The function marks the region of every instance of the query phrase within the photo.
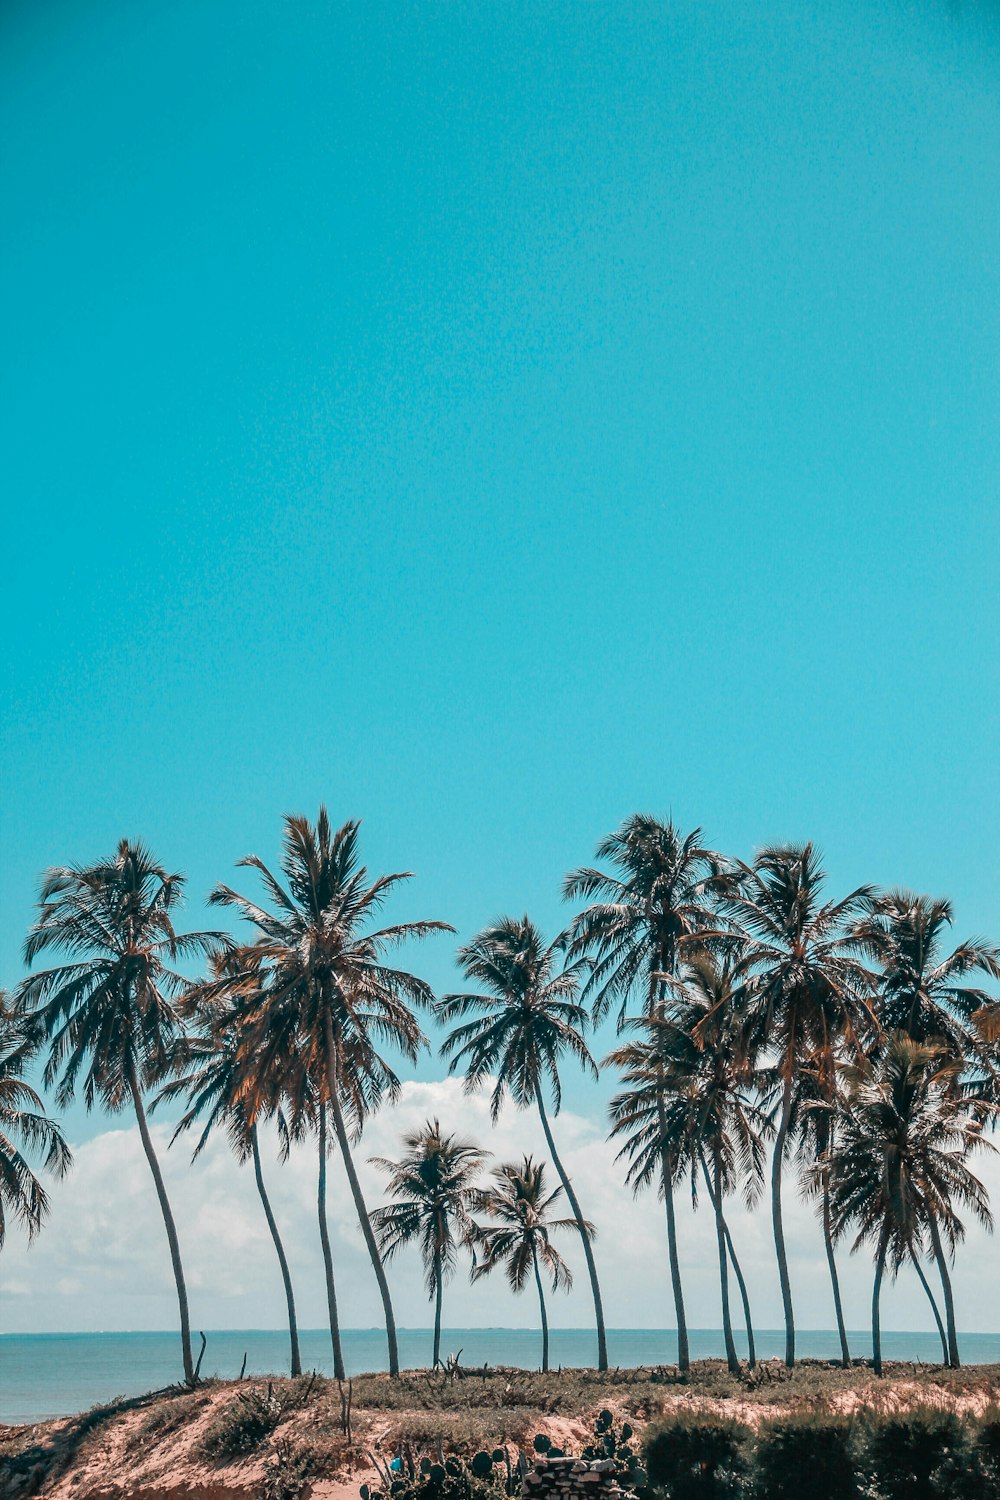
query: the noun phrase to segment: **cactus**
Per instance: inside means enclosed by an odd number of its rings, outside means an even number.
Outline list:
[[[484,1451],[479,1451],[473,1456],[470,1466],[473,1476],[480,1478],[485,1478],[493,1473],[493,1460],[492,1455]]]
[[[446,1477],[446,1467],[436,1463],[430,1466],[428,1477],[433,1484],[438,1485],[442,1484]]]
[[[534,1451],[540,1454],[546,1454],[550,1452],[552,1446],[551,1439],[545,1434],[535,1434],[533,1441]]]
[[[498,1447],[493,1450],[492,1455],[492,1462],[496,1464],[504,1462],[507,1457],[506,1450]]]

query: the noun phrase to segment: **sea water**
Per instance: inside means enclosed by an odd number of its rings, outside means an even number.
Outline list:
[[[0,1335],[0,1421],[10,1424],[79,1412],[97,1404],[165,1387],[181,1378],[180,1343],[175,1332]],[[247,1375],[288,1372],[288,1332],[265,1330],[206,1331],[207,1345],[201,1368],[204,1375],[236,1378],[245,1358]],[[537,1370],[540,1364],[540,1334],[533,1329],[478,1328],[444,1330],[442,1353],[459,1354],[463,1366],[502,1364]],[[611,1366],[653,1366],[677,1362],[676,1332],[669,1330],[607,1330]],[[387,1356],[384,1330],[347,1330],[341,1336],[348,1374],[386,1369]],[[597,1357],[593,1330],[552,1330],[550,1352],[552,1368],[593,1366]],[[942,1349],[936,1332],[882,1334],[884,1359],[939,1363]],[[309,1329],[300,1334],[303,1369],[333,1374],[329,1332]],[[430,1363],[432,1335],[428,1329],[399,1329],[400,1364],[405,1368],[425,1367]],[[960,1350],[964,1363],[1000,1363],[1000,1334],[960,1334]],[[796,1350],[800,1357],[839,1358],[839,1342],[835,1331],[799,1331]],[[724,1356],[721,1330],[689,1330],[692,1359]],[[783,1357],[785,1335],[779,1330],[754,1330],[758,1358]],[[854,1357],[870,1356],[871,1332],[856,1331],[848,1336]],[[746,1357],[745,1337],[735,1332],[738,1351]],[[201,1344],[195,1335],[195,1354]]]

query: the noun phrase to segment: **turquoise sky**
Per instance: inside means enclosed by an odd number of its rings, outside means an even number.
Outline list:
[[[193,923],[203,894],[248,849],[273,857],[285,810],[363,817],[371,866],[417,871],[398,914],[449,918],[465,937],[500,910],[529,910],[555,931],[560,877],[630,810],[669,813],[745,858],[763,841],[815,838],[838,888],[865,879],[952,894],[961,930],[1000,934],[997,583],[1000,470],[1000,17],[988,3],[815,3],[505,4],[17,3],[1,20],[2,245],[5,677],[0,976],[14,984],[38,872],[49,863],[88,859],[137,834],[191,878]],[[411,956],[439,988],[453,984],[449,940]]]

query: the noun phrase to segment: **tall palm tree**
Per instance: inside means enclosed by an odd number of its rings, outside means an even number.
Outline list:
[[[627,1181],[636,1189],[656,1179],[665,1143],[680,1174],[690,1171],[693,1195],[703,1175],[715,1216],[726,1355],[731,1371],[739,1369],[729,1311],[728,1262],[732,1262],[743,1300],[751,1365],[756,1361],[748,1294],[724,1211],[724,1198],[741,1184],[749,1206],[755,1202],[763,1179],[764,1139],[773,1130],[767,1115],[753,1097],[757,1076],[754,1060],[726,1002],[732,982],[732,967],[702,951],[693,955],[671,982],[671,1013],[644,1017],[630,1023],[637,1037],[613,1052],[608,1060],[622,1070],[625,1087],[611,1102],[612,1136],[624,1139],[619,1156],[629,1159]]]
[[[702,844],[700,828],[684,835],[671,819],[664,822],[646,814],[635,814],[598,845],[595,857],[612,865],[611,871],[586,866],[569,874],[563,886],[566,900],[589,902],[569,926],[569,954],[574,958],[589,957],[591,968],[583,998],[591,1000],[595,1025],[617,1004],[619,1030],[624,1024],[630,999],[636,998],[643,1014],[656,1014],[664,1008],[667,982],[676,972],[683,946],[701,931],[718,926],[717,899],[729,886],[729,866],[722,856]],[[683,1372],[689,1368],[690,1356],[677,1241],[673,1190],[678,1171],[666,1145],[667,1133],[661,1129],[662,1149],[659,1189],[665,1205],[669,1263],[678,1339],[678,1365]]]
[[[851,1362],[836,1259],[830,1201],[828,1176],[823,1168],[834,1146],[837,1120],[843,1109],[840,1062],[837,1053],[837,1038],[831,1037],[824,1054],[817,1058],[803,1058],[795,1080],[788,1135],[796,1140],[804,1190],[819,1196],[819,1212],[832,1291],[843,1368],[850,1368]]]
[[[995,998],[971,979],[980,974],[1000,979],[1000,949],[979,939],[967,939],[949,952],[945,936],[953,921],[952,905],[945,899],[933,899],[901,888],[883,893],[855,926],[855,938],[860,949],[878,966],[878,1014],[885,1031],[901,1030],[918,1042],[939,1045],[951,1056],[979,1069],[983,1073],[981,1095],[1000,1100],[996,1070],[983,1039],[979,1018],[987,1013]],[[956,1366],[959,1358],[953,1311],[953,1297],[946,1253],[933,1220],[930,1225],[931,1247],[942,1285],[947,1317],[949,1362]]]
[[[323,807],[314,827],[302,816],[286,816],[280,867],[284,883],[254,854],[239,862],[259,872],[270,906],[261,906],[222,884],[212,891],[211,902],[234,908],[257,929],[262,978],[261,995],[251,1015],[250,1042],[266,1072],[298,1055],[313,1079],[325,1079],[326,1103],[383,1304],[391,1375],[399,1373],[398,1344],[390,1291],[378,1245],[352,1156],[350,1128],[359,1132],[365,1112],[398,1090],[398,1079],[375,1045],[384,1041],[413,1061],[425,1040],[413,1011],[432,1002],[431,989],[422,979],[385,963],[385,950],[410,939],[453,928],[438,921],[405,922],[382,927],[372,926],[389,896],[409,875],[404,872],[370,879],[358,856],[358,821],[350,821],[334,832]]]
[[[551,1210],[563,1193],[562,1186],[546,1194],[543,1164],[526,1155],[521,1163],[508,1163],[497,1167],[492,1174],[493,1184],[479,1194],[477,1206],[497,1223],[475,1229],[474,1243],[482,1248],[485,1258],[474,1266],[472,1280],[477,1280],[501,1265],[505,1267],[509,1284],[515,1293],[522,1292],[531,1273],[537,1289],[542,1336],[542,1373],[549,1372],[549,1333],[541,1270],[549,1272],[553,1293],[562,1287],[568,1290],[573,1285],[570,1268],[550,1240],[553,1231],[580,1228],[581,1222],[576,1213],[572,1219],[552,1219]],[[593,1235],[593,1227],[584,1221],[585,1232]]]
[[[967,939],[948,953],[945,938],[954,918],[950,901],[934,899],[905,890],[894,890],[880,893],[853,928],[856,945],[878,966],[878,1018],[886,1032],[901,1030],[918,1042],[934,1042],[945,1046],[951,1056],[960,1057],[976,1050],[979,1039],[975,1019],[978,1013],[988,1009],[995,997],[968,980],[979,973],[1000,979],[1000,949],[979,939]]]
[[[785,1321],[785,1362],[790,1369],[795,1363],[795,1326],[782,1216],[782,1176],[793,1111],[795,1078],[804,1059],[833,1059],[833,1043],[839,1038],[850,1051],[861,1051],[860,1028],[875,1025],[866,997],[870,978],[853,954],[850,925],[872,902],[872,889],[861,886],[839,901],[822,901],[824,874],[817,851],[810,842],[803,845],[764,848],[751,867],[741,865],[741,886],[726,902],[729,917],[740,930],[740,988],[737,1011],[775,1056],[780,1088],[779,1120],[772,1159],[771,1188],[772,1223]],[[726,933],[720,930],[709,941],[725,944]]]
[[[40,1095],[23,1077],[38,1051],[39,1035],[27,1018],[14,1012],[4,993],[0,991],[0,1249],[4,1243],[9,1216],[21,1222],[30,1240],[38,1233],[49,1209],[49,1198],[32,1162],[36,1155],[41,1157],[41,1168],[61,1179],[72,1164],[72,1157],[58,1124],[49,1118]]]
[[[25,942],[25,961],[30,965],[43,952],[66,954],[63,963],[28,976],[18,989],[19,1007],[36,1012],[51,1042],[44,1078],[47,1084],[59,1079],[55,1100],[61,1108],[73,1099],[80,1074],[84,1071],[83,1096],[88,1111],[96,1102],[113,1114],[132,1104],[165,1226],[178,1297],[184,1379],[194,1381],[187,1294],[176,1227],[147,1121],[142,1095],[163,1078],[183,1030],[174,999],[187,983],[171,966],[179,959],[207,954],[226,942],[219,932],[176,933],[172,918],[183,897],[184,878],[167,872],[142,844],[123,840],[112,857],[87,867],[62,867],[49,870],[41,880],[40,913]]]
[[[556,1150],[543,1096],[548,1088],[556,1115],[561,1105],[559,1059],[568,1053],[596,1078],[598,1072],[581,1033],[587,1015],[578,1002],[579,962],[557,966],[557,944],[546,944],[538,928],[527,918],[500,918],[459,951],[458,958],[466,978],[483,986],[481,991],[443,996],[434,1007],[442,1022],[461,1021],[442,1044],[452,1072],[464,1065],[466,1092],[476,1091],[488,1076],[497,1076],[491,1099],[491,1117],[496,1121],[508,1091],[519,1109],[535,1105],[548,1148],[579,1229],[592,1290],[597,1333],[599,1370],[607,1370],[608,1355],[602,1299],[592,1247],[593,1230],[586,1225],[573,1184]]]
[[[242,1165],[252,1159],[256,1186],[277,1257],[285,1295],[290,1339],[290,1372],[293,1378],[301,1374],[301,1360],[293,1288],[285,1249],[264,1182],[259,1144],[260,1089],[255,1090],[256,1099],[248,1093],[247,1068],[252,1065],[240,1043],[245,1014],[245,1001],[232,1004],[204,1005],[192,1010],[199,1026],[195,1035],[185,1040],[175,1064],[179,1076],[163,1086],[152,1106],[184,1096],[189,1106],[178,1122],[171,1143],[199,1122],[204,1124],[192,1154],[192,1162],[200,1155],[215,1128],[223,1128],[236,1158]],[[277,1108],[278,1093],[271,1082],[271,1111]],[[226,959],[219,966],[227,967]]]
[[[854,1070],[848,1104],[827,1162],[816,1169],[828,1174],[835,1235],[856,1227],[855,1250],[866,1241],[876,1244],[876,1268],[873,1295],[873,1356],[877,1374],[882,1369],[879,1310],[882,1279],[887,1262],[894,1273],[909,1259],[916,1265],[928,1239],[944,1236],[952,1252],[965,1233],[958,1207],[971,1211],[985,1228],[992,1225],[986,1189],[966,1163],[970,1154],[986,1144],[977,1123],[958,1103],[954,1087],[955,1063],[938,1044],[921,1045],[902,1031],[892,1032],[874,1064],[868,1062]],[[954,1311],[948,1303],[949,1344],[953,1343]]]
[[[459,1245],[468,1243],[473,1227],[471,1211],[478,1198],[475,1180],[488,1154],[471,1143],[443,1133],[437,1118],[403,1136],[404,1155],[397,1161],[374,1157],[373,1163],[388,1174],[388,1191],[398,1201],[374,1211],[372,1217],[384,1257],[388,1260],[402,1247],[418,1241],[425,1268],[428,1293],[434,1304],[433,1368],[440,1363],[443,1284],[455,1268]]]

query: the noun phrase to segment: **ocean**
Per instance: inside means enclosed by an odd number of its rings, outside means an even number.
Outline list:
[[[77,1413],[97,1404],[167,1386],[181,1377],[178,1334],[169,1332],[117,1333],[0,1335],[0,1422],[12,1424]],[[287,1372],[288,1333],[268,1330],[206,1331],[207,1345],[201,1373],[230,1379],[238,1376],[245,1354],[247,1375]],[[540,1335],[532,1329],[446,1329],[442,1339],[445,1353],[461,1352],[462,1365],[501,1364],[537,1369],[540,1362]],[[660,1330],[608,1330],[610,1364],[636,1368],[676,1361],[676,1332]],[[349,1374],[386,1368],[384,1330],[345,1330],[342,1343]],[[883,1332],[883,1354],[886,1359],[934,1363],[941,1361],[937,1333]],[[552,1330],[550,1356],[553,1367],[594,1365],[595,1335],[587,1330]],[[332,1374],[329,1332],[309,1329],[300,1334],[303,1368]],[[431,1351],[431,1332],[425,1329],[400,1329],[400,1363],[409,1369],[428,1365]],[[964,1363],[1000,1363],[1000,1334],[962,1334],[959,1342]],[[801,1357],[836,1358],[839,1354],[837,1335],[830,1331],[802,1331],[797,1333],[797,1352]],[[724,1354],[720,1330],[690,1330],[691,1358],[720,1357]],[[782,1357],[785,1337],[779,1330],[755,1331],[758,1358]],[[852,1353],[859,1358],[870,1354],[870,1331],[850,1334]],[[736,1334],[738,1350],[745,1357],[745,1339]]]

